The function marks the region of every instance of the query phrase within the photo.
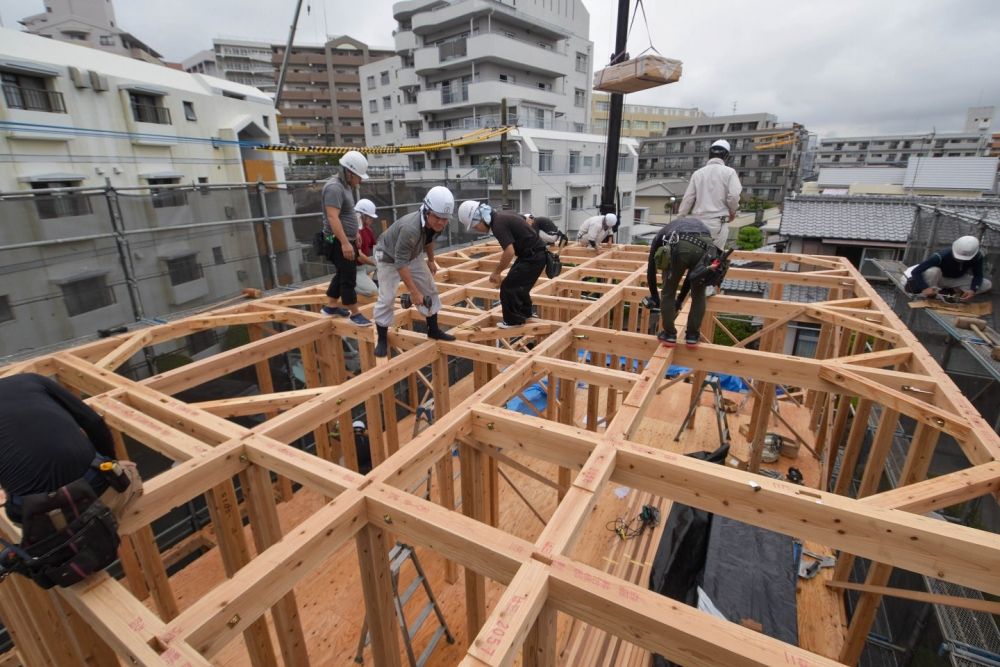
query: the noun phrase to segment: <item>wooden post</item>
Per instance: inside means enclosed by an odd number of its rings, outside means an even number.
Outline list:
[[[435,420],[443,417],[451,410],[449,388],[448,355],[443,353],[434,360],[432,370],[432,379],[434,388],[435,406]],[[435,463],[435,472],[437,476],[438,502],[450,511],[455,507],[453,459],[450,446],[449,451]],[[450,559],[445,559],[445,580],[450,584],[456,582],[458,578],[458,566],[456,562]]]
[[[461,460],[462,511],[466,516],[484,523],[487,514],[485,504],[485,479],[483,458],[478,449],[461,443],[459,449]],[[465,572],[466,612],[467,632],[469,637],[476,636],[486,619],[486,600],[485,577],[466,567]]]
[[[371,636],[371,646],[374,665],[390,667],[402,667],[398,635],[398,626],[391,582],[390,564],[388,559],[389,545],[385,532],[379,527],[369,524],[358,533],[356,541],[368,626]]]

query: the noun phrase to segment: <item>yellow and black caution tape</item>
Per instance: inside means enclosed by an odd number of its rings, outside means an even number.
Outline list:
[[[326,154],[341,155],[352,150],[356,150],[365,154],[399,154],[439,150],[473,144],[494,139],[516,128],[516,126],[504,126],[493,128],[481,128],[455,139],[427,144],[407,145],[400,146],[392,145],[368,146],[361,147],[355,146],[305,146],[286,144],[270,144],[255,146],[255,150],[311,154]]]

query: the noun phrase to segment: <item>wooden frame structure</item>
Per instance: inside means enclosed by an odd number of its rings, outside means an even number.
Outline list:
[[[431,341],[413,330],[414,311],[397,310],[390,360],[376,363],[370,329],[357,341],[363,372],[348,378],[342,342],[359,334],[354,325],[316,313],[325,298],[321,286],[280,293],[0,368],[0,375],[28,371],[50,375],[85,398],[110,424],[124,456],[124,434],[177,462],[170,470],[146,481],[145,493],[121,524],[123,581],[99,574],[69,589],[46,592],[15,576],[0,584],[0,614],[27,665],[129,664],[150,665],[208,665],[228,643],[242,634],[253,666],[311,664],[293,587],[346,543],[355,542],[376,665],[401,665],[386,556],[394,537],[448,557],[450,578],[464,572],[469,643],[463,665],[556,664],[556,613],[568,614],[684,665],[827,665],[856,663],[892,569],[901,568],[1000,595],[1000,542],[995,535],[929,518],[923,514],[1000,490],[1000,440],[859,273],[842,258],[750,253],[736,255],[773,264],[773,270],[732,269],[729,276],[769,283],[769,299],[713,296],[702,333],[710,340],[722,312],[762,319],[758,350],[703,343],[697,350],[663,348],[648,334],[650,313],[638,306],[645,288],[646,249],[619,245],[600,254],[576,247],[564,251],[562,276],[538,282],[533,293],[541,319],[518,330],[498,330],[497,288],[487,280],[499,257],[495,244],[439,254],[440,320],[460,338],[450,343]],[[839,655],[821,656],[699,612],[575,560],[572,551],[601,490],[610,483],[622,484],[842,551],[836,578],[846,582],[851,554],[871,561],[865,588]],[[671,362],[693,368],[696,375],[722,370],[755,379],[750,469],[756,469],[776,387],[803,390],[826,480],[841,449],[841,469],[854,469],[872,410],[881,415],[857,498],[847,496],[849,475],[839,477],[830,493],[680,456],[632,441]],[[227,577],[180,612],[150,530],[153,519],[203,493],[207,500]],[[498,530],[495,462],[512,451],[558,466],[558,509],[534,542]],[[248,325],[252,341],[235,349],[136,382],[114,371],[145,347],[201,330]],[[434,390],[435,422],[401,447],[394,386],[419,381]],[[175,394],[247,366],[256,368],[261,394],[189,405]],[[896,424],[903,415],[916,422],[899,489],[877,492]],[[277,498],[289,498],[293,482],[326,495],[328,503],[288,531],[280,526]],[[274,394],[267,359],[296,349],[301,354],[309,388]],[[953,436],[968,457],[969,468],[931,480],[925,475],[940,434]],[[797,320],[821,325],[817,359],[782,354],[787,325]],[[373,472],[360,476],[350,426],[352,408],[364,404],[372,437]],[[554,389],[544,413],[530,417],[506,410],[506,402],[542,378]],[[474,386],[467,398],[449,396],[448,357],[471,360]],[[780,299],[786,284],[827,288],[826,301],[799,304]],[[433,502],[406,491],[431,468],[439,474]],[[577,383],[589,386],[587,430],[573,425]],[[489,614],[485,594],[487,577],[507,587]],[[234,482],[239,477],[253,544],[246,539]],[[307,433],[314,433],[317,456],[289,445]],[[263,414],[265,421],[248,430],[227,418]],[[451,484],[454,446],[462,469],[459,490]],[[848,429],[848,405],[854,400],[857,414]],[[148,592],[155,610],[139,601]],[[330,436],[337,423],[341,442]]]

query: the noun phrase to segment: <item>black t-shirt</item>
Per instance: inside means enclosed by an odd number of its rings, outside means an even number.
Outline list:
[[[559,228],[554,224],[550,218],[542,216],[536,216],[534,219],[534,226],[537,231],[541,231],[554,236],[558,236],[560,232]]]
[[[110,458],[114,457],[111,434],[100,415],[55,381],[41,375],[26,373],[0,379],[0,485],[8,494],[23,495],[52,491],[83,476],[95,457],[95,450]]]
[[[513,243],[516,257],[523,259],[531,259],[542,255],[545,250],[545,243],[541,240],[533,227],[519,214],[501,211],[493,213],[491,224],[491,232],[504,250]]]

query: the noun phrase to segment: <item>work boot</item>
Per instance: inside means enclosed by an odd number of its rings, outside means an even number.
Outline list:
[[[438,318],[437,314],[426,316],[427,326],[427,336],[431,339],[445,341],[452,341],[456,340],[454,336],[441,330],[438,324]]]
[[[387,356],[388,348],[388,343],[387,339],[388,333],[388,327],[376,325],[377,333],[377,342],[374,353],[377,358],[383,358]]]

